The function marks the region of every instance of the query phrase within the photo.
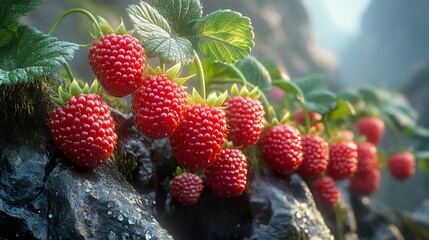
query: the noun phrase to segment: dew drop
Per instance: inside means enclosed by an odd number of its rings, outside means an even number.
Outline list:
[[[149,232],[149,231],[145,233],[145,236],[146,240],[151,240],[152,238],[152,236]]]

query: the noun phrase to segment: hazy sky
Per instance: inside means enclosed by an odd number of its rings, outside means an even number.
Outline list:
[[[369,4],[370,0],[319,0],[324,4],[326,9],[330,14],[332,19],[339,29],[346,32],[350,33],[354,35],[359,31],[360,19],[361,16],[364,12]],[[306,2],[311,5],[311,0]]]

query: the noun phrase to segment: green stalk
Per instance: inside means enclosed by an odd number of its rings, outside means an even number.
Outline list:
[[[395,124],[391,119],[390,117],[384,114],[382,114],[381,117],[383,121],[384,121],[391,132],[393,138],[395,142],[396,146],[398,150],[398,152],[401,152],[403,150],[402,143],[401,143],[398,130]]]
[[[309,112],[307,106],[303,103],[302,102],[302,107],[304,112],[305,122],[305,129],[306,133],[309,133],[310,129],[310,119]]]
[[[84,9],[80,8],[73,8],[75,9],[71,9],[63,14],[54,24],[51,28],[48,33],[48,35],[50,35],[55,31],[58,26],[62,21],[65,17],[73,13],[79,13],[83,14],[88,17],[95,27],[95,30],[99,32],[96,33],[96,35],[101,35],[102,31],[100,26],[95,17],[88,11]]]
[[[197,53],[194,51],[195,58],[194,63],[196,67],[197,75],[199,79],[200,89],[201,93],[200,93],[203,99],[205,100],[206,98],[206,92],[205,79],[202,65]]]
[[[343,223],[343,219],[344,213],[343,215],[343,210],[340,203],[338,203],[334,208],[335,216],[337,231],[337,240],[343,240],[344,238]]]
[[[323,121],[325,131],[328,137],[328,139],[332,139],[332,134],[329,126],[327,121],[325,117],[323,115],[322,119],[322,123]]]
[[[64,67],[70,79],[70,82],[73,82],[75,79],[74,75],[69,64],[67,63],[63,63],[63,67]]]
[[[235,65],[230,64],[228,65],[234,72],[234,73],[238,75],[239,79],[241,79],[242,83],[245,87],[247,85],[251,86],[251,85],[254,87],[250,87],[253,88],[255,87],[252,84],[248,83],[246,78],[242,73]],[[262,94],[264,94],[261,91],[259,92]]]

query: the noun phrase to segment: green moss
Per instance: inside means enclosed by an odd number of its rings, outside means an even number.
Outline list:
[[[111,158],[118,170],[124,178],[128,180],[132,180],[132,179],[134,172],[138,166],[137,158],[129,156],[125,151],[117,150],[111,157]]]
[[[50,98],[51,89],[48,83],[50,79],[42,79],[26,83],[21,82],[17,84],[9,86],[4,85],[0,85],[0,141],[17,142],[27,144],[36,143],[41,139],[46,139],[47,131],[47,123],[52,102]]]

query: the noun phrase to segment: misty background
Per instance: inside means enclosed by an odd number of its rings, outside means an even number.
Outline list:
[[[379,86],[403,93],[420,114],[421,125],[429,127],[429,112],[427,106],[429,91],[429,23],[428,18],[429,0],[393,0],[387,1],[365,0],[344,1],[340,0],[210,0],[202,0],[204,14],[219,9],[230,9],[238,11],[251,18],[255,33],[255,46],[250,53],[260,59],[270,59],[287,71],[292,79],[319,72],[325,76],[332,90],[351,89],[369,85]],[[61,14],[74,7],[82,7],[111,21],[114,25],[118,24],[122,15],[127,28],[132,26],[125,10],[129,4],[138,4],[133,0],[46,0],[43,5],[23,20],[46,33]],[[383,202],[396,211],[411,211],[417,208],[423,200],[429,198],[429,174],[423,173],[417,169],[416,175],[406,182],[401,183],[394,181],[387,171],[383,170],[381,188],[370,197]],[[73,15],[63,21],[53,35],[60,39],[83,44],[92,42],[87,30],[91,28],[90,22],[82,15]],[[76,76],[90,81],[94,79],[87,60],[87,51],[82,47],[71,64]]]

